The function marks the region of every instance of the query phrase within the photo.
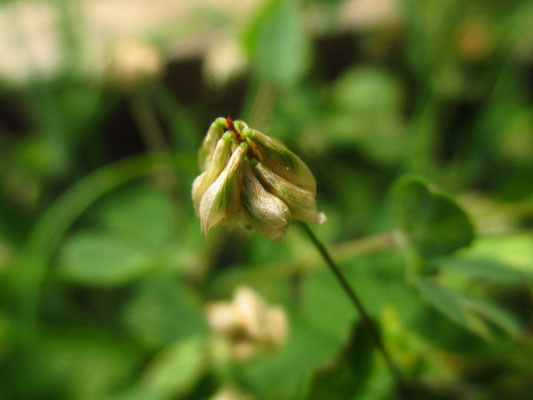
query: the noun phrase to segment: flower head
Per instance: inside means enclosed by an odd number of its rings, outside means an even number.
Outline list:
[[[250,128],[242,121],[233,121],[229,118],[217,118],[210,127],[199,151],[199,165],[203,173],[193,182],[193,200],[196,213],[201,219],[202,232],[207,236],[210,230],[221,224],[232,226],[240,225],[254,230],[270,240],[280,240],[284,235],[292,219],[320,223],[324,222],[326,218],[323,213],[318,213],[316,209],[316,182],[313,175],[305,163],[282,143],[256,130]]]
[[[234,296],[231,302],[220,301],[208,304],[206,311],[207,322],[215,333],[228,340],[233,358],[238,359],[246,359],[255,355],[258,350],[265,349],[275,350],[281,347],[287,341],[289,326],[285,311],[279,306],[268,307],[262,298],[251,288],[243,286],[236,289]]]

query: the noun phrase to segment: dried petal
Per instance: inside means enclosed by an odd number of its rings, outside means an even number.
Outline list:
[[[224,132],[224,127],[226,122],[226,118],[219,117],[212,123],[207,133],[199,150],[199,166],[202,171],[206,170],[208,164],[211,160],[215,151],[217,144],[219,140],[222,136]]]
[[[290,210],[294,219],[299,220],[307,221],[315,223],[323,223],[326,219],[325,214],[317,212],[315,196],[312,192],[301,188],[297,186],[277,175],[259,162],[252,163],[254,171],[262,183],[268,191],[274,194],[286,203]]]
[[[241,143],[232,155],[226,167],[211,186],[205,192],[200,203],[199,211],[201,222],[201,229],[203,234],[207,237],[209,231],[221,223],[227,221],[236,214],[239,208],[240,200],[239,196],[243,162],[247,151],[247,147],[246,143]]]
[[[199,210],[201,199],[206,191],[225,168],[231,155],[231,148],[236,136],[231,132],[226,132],[218,142],[213,155],[212,159],[207,168],[207,170],[197,177],[193,183],[193,191],[192,189],[193,201],[196,214],[199,215]]]
[[[241,340],[233,344],[231,351],[231,355],[233,359],[240,361],[246,360],[252,358],[255,354],[257,350],[257,345],[255,342],[247,340]]]
[[[250,287],[242,286],[235,290],[232,302],[215,302],[208,305],[206,309],[206,314],[209,325],[214,332],[228,341],[217,341],[224,346],[217,351],[225,352],[227,348],[224,344],[229,344],[231,356],[236,359],[247,359],[254,356],[257,352],[263,349],[275,350],[286,342],[289,327],[286,312],[278,306],[268,307],[262,297]]]
[[[267,312],[266,319],[266,330],[268,334],[269,340],[272,346],[279,347],[284,344],[287,338],[288,334],[288,326],[287,317],[283,309],[280,307],[275,306],[270,308]]]
[[[262,133],[252,129],[248,128],[243,130],[242,134],[250,144],[253,151],[257,153],[258,159],[276,174],[287,180],[297,186],[316,194],[316,182],[313,175],[305,163],[295,154],[288,149],[285,145],[278,141],[269,137]]]
[[[209,326],[216,332],[223,334],[229,334],[239,329],[239,321],[238,316],[232,304],[225,302],[214,302],[216,303],[209,304],[206,311],[206,315]]]
[[[279,198],[265,190],[259,181],[253,174],[249,166],[245,165],[243,169],[243,174],[241,186],[241,199],[243,210],[244,222],[249,225],[260,234],[266,238],[272,240],[278,240],[282,239],[291,221],[291,214],[287,205]]]

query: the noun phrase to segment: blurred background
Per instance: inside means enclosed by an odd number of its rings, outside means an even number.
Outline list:
[[[189,188],[198,171],[196,153],[208,127],[217,116],[230,116],[285,142],[310,166],[318,181],[318,208],[329,217],[325,224],[312,227],[331,250],[377,323],[399,370],[417,387],[412,399],[533,399],[533,84],[533,2],[526,0],[301,0],[48,0],[3,0],[0,7],[0,399],[399,399],[398,387],[361,328],[352,324],[358,318],[329,271],[298,229],[292,227],[282,243],[273,243],[257,235],[219,228],[205,240],[193,210]],[[392,212],[390,192],[398,176],[414,173],[467,212],[477,236],[468,247],[421,256],[407,246]],[[231,351],[232,337],[223,339],[206,321],[206,306],[215,301],[229,301],[240,285],[251,287],[266,304],[283,308],[287,323],[283,345],[242,356]],[[412,280],[413,270],[426,280]]]

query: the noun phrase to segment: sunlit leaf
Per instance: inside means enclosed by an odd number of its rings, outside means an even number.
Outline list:
[[[153,262],[150,254],[140,247],[108,235],[94,232],[85,232],[68,237],[60,253],[60,275],[68,281],[85,285],[104,286],[113,286],[123,284],[141,276],[151,268]]]
[[[194,336],[187,339],[179,341],[169,346],[161,352],[151,364],[141,383],[141,387],[152,393],[161,394],[165,396],[176,396],[184,394],[191,389],[198,380],[205,369],[207,365],[207,349],[205,339],[198,336]]]
[[[111,232],[129,241],[152,248],[156,248],[165,244],[173,235],[176,223],[176,216],[169,198],[164,192],[151,186],[143,185],[128,188],[117,192],[105,199],[97,212],[97,216],[102,225]]]
[[[484,280],[504,285],[521,285],[522,278],[519,272],[508,265],[495,259],[487,257],[466,257],[462,254],[435,258],[431,263],[434,267],[439,268],[444,274],[445,272],[462,275],[472,278]]]
[[[443,287],[436,282],[428,278],[416,278],[415,282],[423,298],[431,305],[454,322],[487,340],[491,340],[491,334],[489,329],[481,319],[469,311],[461,302],[460,296]]]
[[[480,237],[469,247],[462,250],[453,255],[435,258],[431,260],[431,265],[440,268],[442,272],[465,277],[496,283],[507,286],[522,285],[526,282],[533,282],[533,236],[528,233]]]
[[[515,318],[505,310],[493,304],[481,300],[468,297],[464,297],[459,300],[462,306],[490,322],[501,329],[509,335],[515,338],[518,338],[522,330]]]
[[[521,233],[516,234],[482,237],[475,241],[471,247],[459,253],[464,259],[469,260],[482,258],[492,260],[506,266],[514,271],[525,273],[527,275],[533,273],[533,235],[529,233]]]

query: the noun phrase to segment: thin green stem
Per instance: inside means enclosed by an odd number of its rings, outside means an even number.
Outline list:
[[[405,389],[404,383],[400,373],[394,364],[391,357],[383,343],[378,327],[372,320],[361,301],[349,284],[347,280],[335,262],[322,242],[317,237],[305,222],[299,222],[301,227],[320,254],[337,279],[346,294],[356,309],[360,316],[363,323],[374,341],[386,364],[390,371],[397,381],[400,386]]]
[[[144,94],[138,94],[130,97],[129,102],[133,116],[139,128],[148,149],[154,151],[166,149],[168,147],[163,132],[159,123],[152,105]]]
[[[157,151],[161,152],[169,148],[162,129],[153,106],[149,99],[145,93],[141,92],[130,97],[129,102],[134,120],[135,120],[146,146],[149,151]],[[176,183],[178,177],[170,167],[157,173],[157,182],[170,196],[176,200],[178,199]],[[169,153],[168,157],[169,165],[171,164],[171,157]]]

